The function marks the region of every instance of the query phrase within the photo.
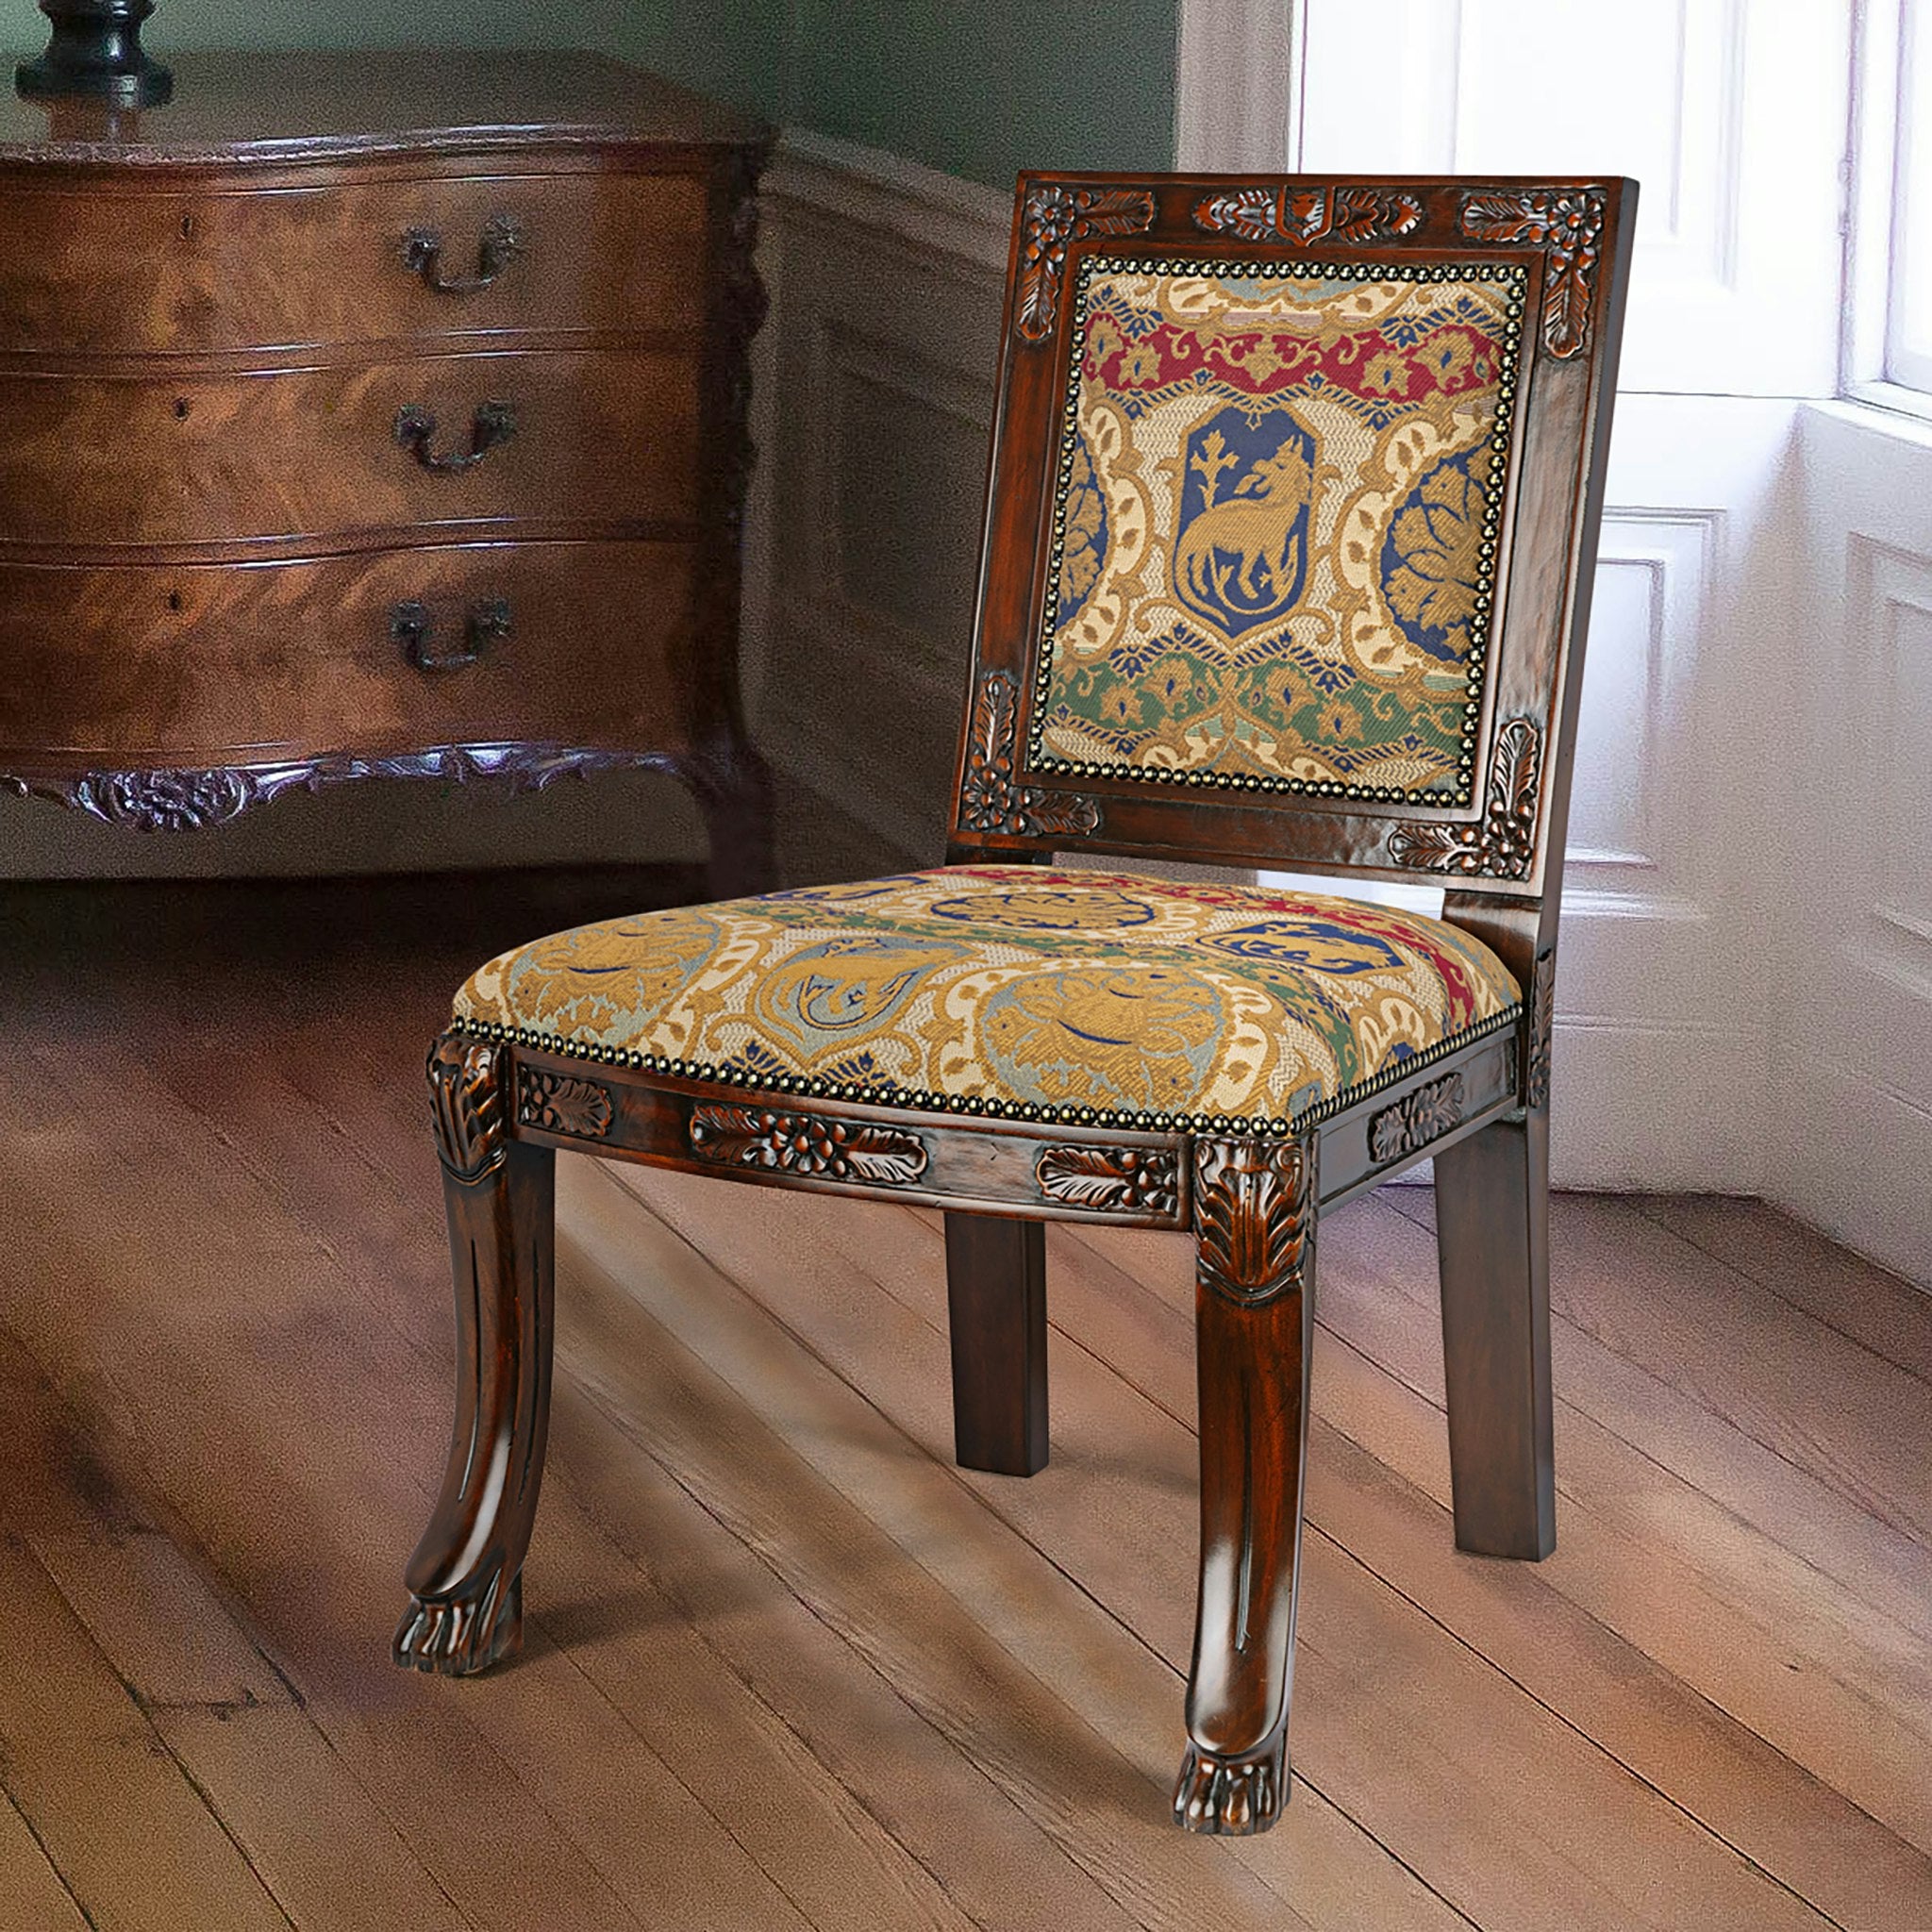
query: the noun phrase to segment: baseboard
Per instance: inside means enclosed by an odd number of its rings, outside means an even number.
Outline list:
[[[1766,1197],[1845,1245],[1924,1288],[1932,1289],[1932,1115],[1909,1096],[1840,1065],[1823,1060],[1785,1070],[1791,1119],[1799,1124],[1790,1152]]]

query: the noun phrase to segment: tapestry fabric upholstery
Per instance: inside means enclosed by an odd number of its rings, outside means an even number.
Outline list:
[[[1065,1122],[1286,1134],[1472,1039],[1514,1022],[1521,991],[1501,960],[1476,939],[1427,917],[1331,897],[1105,873],[979,864],[605,921],[539,941],[485,964],[457,996],[456,1020],[472,1030],[684,1075],[859,1101]]]
[[[1449,806],[1470,796],[1524,308],[1524,270],[1507,264],[1250,265],[1101,258],[1081,265],[1059,461],[1056,552],[1027,746],[1028,767],[1171,782],[1223,782]]]

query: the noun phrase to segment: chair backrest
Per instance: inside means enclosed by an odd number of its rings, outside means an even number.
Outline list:
[[[1556,891],[1636,197],[1631,181],[1024,175],[1019,181],[974,663],[951,850],[956,859],[1058,850],[1285,867],[1429,883],[1531,908]]]

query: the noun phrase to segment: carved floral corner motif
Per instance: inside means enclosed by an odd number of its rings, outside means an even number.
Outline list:
[[[1393,863],[1413,869],[1518,880],[1529,877],[1534,864],[1541,747],[1541,729],[1530,719],[1508,720],[1498,735],[1483,818],[1474,824],[1415,824],[1396,825],[1388,836],[1388,850]]]
[[[444,1168],[455,1179],[471,1184],[490,1175],[506,1158],[507,1141],[500,1074],[500,1047],[451,1029],[438,1038],[429,1050],[426,1068],[431,1092],[438,1154]]]
[[[1043,1148],[1036,1162],[1036,1179],[1044,1197],[1055,1202],[1103,1211],[1172,1216],[1177,1210],[1179,1192],[1177,1156],[1172,1151],[1158,1149],[1120,1149],[1083,1145],[1061,1145]]]
[[[1420,1087],[1370,1118],[1368,1137],[1371,1158],[1379,1166],[1411,1156],[1462,1123],[1464,1108],[1463,1075],[1455,1071]]]
[[[517,1077],[518,1123],[581,1139],[607,1138],[616,1110],[609,1088],[581,1077],[520,1065]]]
[[[1419,197],[1404,191],[1383,192],[1362,187],[1327,186],[1273,189],[1256,186],[1226,191],[1200,201],[1193,210],[1194,225],[1202,230],[1255,242],[1283,241],[1305,244],[1323,239],[1358,244],[1407,237],[1420,225],[1424,209]]]
[[[694,1108],[688,1126],[690,1142],[698,1156],[719,1164],[888,1186],[910,1184],[924,1173],[930,1158],[924,1141],[910,1132],[855,1120],[740,1107],[704,1105]]]
[[[1316,1209],[1315,1182],[1317,1139],[1313,1134],[1297,1141],[1199,1140],[1194,1142],[1194,1213],[1197,1241],[1197,1274],[1200,1283],[1237,1304],[1252,1305],[1304,1289],[1306,1267],[1312,1258]]]
[[[1550,1098],[1554,1016],[1554,980],[1556,958],[1554,949],[1543,951],[1535,963],[1525,1024],[1526,1042],[1524,1085],[1524,1105],[1532,1111],[1547,1108]]]
[[[1600,191],[1549,189],[1472,192],[1463,194],[1460,220],[1464,234],[1489,242],[1525,243],[1542,248],[1548,260],[1542,323],[1543,342],[1554,358],[1569,359],[1584,352],[1589,343],[1593,278],[1598,268],[1607,200]]]
[[[1048,340],[1058,320],[1064,266],[1069,243],[1103,236],[1143,232],[1154,224],[1157,204],[1147,190],[1046,183],[1029,189],[1023,209],[1016,317],[1019,335],[1031,343]]]
[[[983,675],[975,697],[959,799],[959,824],[963,830],[1030,837],[1091,834],[1099,828],[1102,813],[1097,800],[1016,783],[1018,689],[1012,673],[992,670]]]

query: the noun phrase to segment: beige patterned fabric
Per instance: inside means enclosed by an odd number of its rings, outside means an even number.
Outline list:
[[[1106,873],[976,865],[646,914],[562,932],[490,961],[458,995],[458,1022],[635,1065],[758,1088],[1039,1119],[1283,1132],[1512,1019],[1521,998],[1510,974],[1480,941],[1437,920],[1337,898]]]
[[[1365,796],[1444,803],[1466,799],[1480,698],[1523,296],[1523,270],[1500,265],[1263,268],[1099,259],[1084,263],[1078,283],[1075,369],[1064,422],[1059,484],[1064,508],[1027,766],[1169,781],[1194,773]]]

